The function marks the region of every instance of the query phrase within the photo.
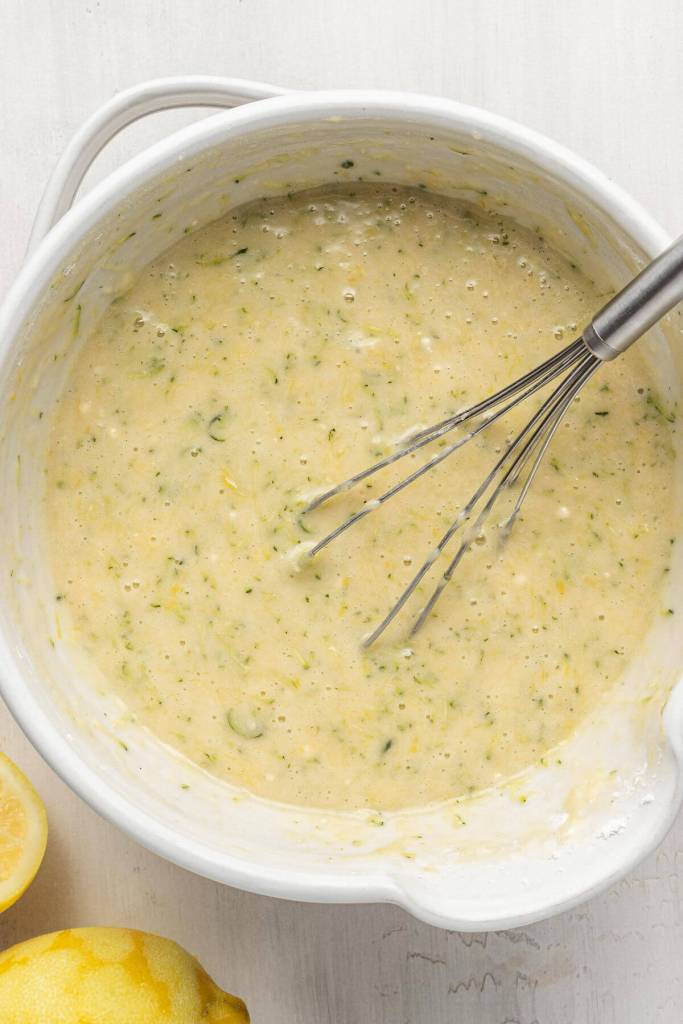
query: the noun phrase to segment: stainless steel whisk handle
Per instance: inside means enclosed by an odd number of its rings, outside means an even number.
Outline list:
[[[639,273],[632,281],[598,312],[583,333],[583,341],[590,351],[601,360],[608,361],[620,355],[678,303],[683,301],[683,235]]]

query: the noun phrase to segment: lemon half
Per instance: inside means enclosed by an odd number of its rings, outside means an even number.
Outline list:
[[[47,841],[47,817],[43,802],[27,778],[7,756],[0,753],[0,912],[6,910],[22,895],[35,876],[42,861]]]

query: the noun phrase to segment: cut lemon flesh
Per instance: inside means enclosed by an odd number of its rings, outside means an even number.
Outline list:
[[[23,893],[36,875],[44,854],[47,838],[47,817],[43,802],[27,778],[7,756],[0,753],[0,913],[12,905]]]

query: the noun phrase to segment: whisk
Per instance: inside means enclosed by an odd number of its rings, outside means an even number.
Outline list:
[[[522,402],[559,379],[545,400],[505,449],[477,489],[456,516],[384,618],[362,642],[367,648],[383,634],[459,531],[463,539],[410,630],[411,637],[421,628],[470,547],[479,535],[504,489],[520,484],[519,493],[507,518],[500,525],[503,539],[508,536],[518,516],[546,452],[568,408],[602,363],[618,357],[683,298],[683,235],[597,313],[578,339],[500,391],[408,437],[399,449],[319,495],[303,510],[305,515],[383,469],[407,457],[474,419],[475,425],[381,495],[370,500],[317,543],[307,553],[312,558],[359,521],[427,473]]]

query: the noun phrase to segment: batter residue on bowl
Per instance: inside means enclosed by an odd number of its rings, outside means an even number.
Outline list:
[[[480,481],[519,419],[508,418],[358,525],[312,562],[300,557],[301,545],[321,535],[393,478],[391,473],[302,520],[304,499],[386,454],[400,437],[492,392],[567,343],[603,300],[580,271],[516,224],[417,190],[358,184],[253,203],[185,239],[147,268],[130,292],[113,304],[84,346],[57,410],[47,462],[46,515],[60,615],[70,640],[82,648],[138,721],[204,768],[263,797],[307,805],[396,809],[467,794],[490,785],[549,754],[619,678],[660,607],[673,534],[671,411],[661,401],[638,349],[598,372],[560,428],[510,541],[501,549],[494,526],[464,561],[423,631],[408,646],[406,628],[430,590],[431,580],[382,642],[365,653],[358,641],[382,618],[418,565]]]

